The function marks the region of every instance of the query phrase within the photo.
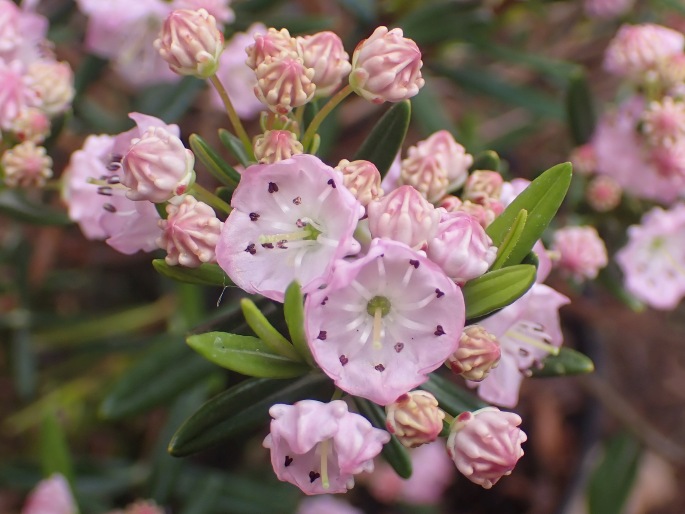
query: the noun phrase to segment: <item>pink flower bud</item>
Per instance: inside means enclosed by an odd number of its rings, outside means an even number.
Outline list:
[[[674,144],[679,139],[685,136],[685,104],[681,102],[676,102],[670,97],[664,97],[660,102],[652,101],[642,117],[642,130],[652,145],[662,146]]]
[[[268,57],[256,68],[257,82],[254,88],[255,96],[273,112],[279,114],[288,114],[293,108],[306,104],[313,98],[316,89],[316,85],[312,82],[315,72],[312,68],[305,67],[301,58],[288,56],[284,57],[279,56],[275,58]]]
[[[586,192],[586,199],[589,205],[597,212],[607,212],[617,207],[620,203],[622,195],[622,190],[620,185],[612,177],[605,175],[599,175],[588,184]]]
[[[381,187],[381,176],[376,166],[371,161],[362,160],[350,161],[342,159],[336,168],[343,174],[343,180],[344,184],[363,206],[367,206],[372,200],[376,200],[383,196],[384,193]]]
[[[396,102],[413,97],[425,83],[420,72],[422,65],[420,50],[414,41],[403,37],[403,31],[398,28],[388,31],[387,27],[382,26],[377,28],[369,38],[360,42],[355,49],[352,60],[352,71],[349,77],[350,84],[356,93],[373,103]]]
[[[222,224],[211,207],[205,203],[197,201],[194,197],[187,195],[179,205],[168,204],[166,208],[168,216],[166,220],[160,220],[159,225],[163,231],[162,235],[157,241],[158,246],[167,250],[166,263],[173,266],[178,264],[191,268],[199,267],[203,263],[216,262],[215,248],[219,238]]]
[[[36,93],[39,99],[39,105],[42,110],[50,116],[54,116],[63,112],[69,109],[75,93],[73,85],[74,80],[72,71],[68,63],[49,60],[39,60],[34,62],[29,66],[28,75],[31,80],[31,87]]]
[[[162,127],[150,127],[140,137],[133,140],[132,145],[122,161],[123,175],[120,182],[131,189],[125,195],[132,200],[147,200],[157,204],[168,200],[174,196],[183,194],[194,180],[194,156],[192,152],[184,147],[180,139],[172,134]]]
[[[25,141],[4,152],[1,159],[2,166],[4,170],[4,182],[9,187],[41,187],[45,185],[46,180],[53,176],[52,166],[53,161],[47,154],[46,150],[43,146],[38,146],[32,141]]]
[[[50,121],[47,115],[41,109],[33,107],[28,107],[23,109],[12,125],[11,131],[13,132],[19,141],[32,141],[36,143],[42,143],[49,134],[51,129]]]
[[[343,78],[350,73],[351,67],[348,54],[344,50],[342,41],[334,32],[325,31],[298,39],[303,53],[304,65],[315,70],[313,81],[316,86],[316,96],[328,96],[341,86]]]
[[[463,198],[477,203],[485,203],[485,201],[491,199],[498,200],[500,196],[503,182],[502,176],[497,171],[489,171],[479,170],[473,172],[465,182]]]
[[[436,236],[428,240],[427,253],[428,258],[440,266],[447,275],[458,283],[462,284],[485,273],[494,261],[497,254],[497,248],[492,245],[492,241],[476,218],[464,212],[445,213],[440,222]]]
[[[288,130],[272,130],[266,132],[262,135],[255,138],[254,145],[255,158],[262,164],[269,164],[278,161],[288,159],[294,155],[303,153],[304,149],[294,133]]]
[[[483,228],[487,228],[494,220],[497,216],[503,212],[504,206],[502,202],[498,200],[486,200],[482,203],[475,203],[469,200],[463,202],[456,197],[449,197],[439,205],[444,208],[449,212],[464,212],[474,217]]]
[[[163,59],[168,63],[171,70],[180,75],[191,75],[200,78],[207,78],[215,74],[219,64],[219,58],[223,50],[224,39],[222,34],[217,27],[216,19],[204,9],[192,10],[178,9],[171,12],[165,21],[159,35],[153,44]]]
[[[516,413],[503,412],[494,407],[488,407],[474,412],[463,412],[457,417],[452,425],[447,442],[447,451],[460,472],[473,482],[489,490],[501,477],[511,474],[517,462],[523,455],[521,444],[527,440],[527,436],[519,427],[522,421]]]
[[[480,325],[470,325],[465,328],[460,340],[458,350],[450,356],[446,364],[454,373],[462,375],[465,379],[478,382],[486,378],[491,369],[497,367],[501,356],[501,349],[496,337]]]
[[[286,28],[279,31],[274,28],[269,28],[266,34],[256,34],[254,37],[255,43],[248,46],[245,50],[248,56],[246,63],[250,68],[256,71],[259,65],[266,60],[267,57],[271,58],[288,57],[297,58],[302,56],[302,51],[296,39],[291,37]]]
[[[439,407],[438,401],[431,393],[420,390],[415,390],[402,395],[393,403],[386,407],[386,427],[390,433],[396,436],[405,447],[412,448],[435,441],[442,430],[445,414]]]
[[[76,506],[68,484],[65,478],[59,474],[54,474],[49,478],[41,481],[33,490],[29,496],[20,514],[76,514],[78,510]]]
[[[433,238],[437,232],[440,219],[440,213],[433,205],[426,201],[416,189],[410,186],[401,186],[380,199],[370,202],[367,206],[369,228],[373,237],[379,238],[390,239],[404,243],[413,248],[420,248]]]
[[[561,269],[572,275],[576,280],[593,279],[597,276],[599,270],[608,264],[607,250],[603,241],[599,236],[595,228],[590,226],[578,226],[576,227],[565,227],[556,231],[554,237],[553,250],[560,253],[558,265]]]
[[[587,175],[593,173],[596,169],[596,158],[594,146],[589,142],[574,149],[571,154],[570,159],[573,165],[573,171],[583,175]]]

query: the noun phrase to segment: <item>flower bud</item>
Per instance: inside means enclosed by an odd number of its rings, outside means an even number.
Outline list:
[[[56,473],[48,478],[41,481],[37,485],[31,492],[22,510],[22,514],[42,514],[46,513],[57,514],[74,514],[78,511],[67,480],[61,475]]]
[[[469,200],[463,201],[456,197],[452,196],[448,196],[445,200],[441,202],[440,206],[450,212],[464,212],[474,217],[483,228],[487,228],[494,220],[497,216],[503,212],[504,206],[501,201],[488,199],[480,203],[475,203]]]
[[[262,164],[269,164],[278,161],[288,159],[294,155],[303,153],[304,149],[294,133],[288,130],[272,130],[266,132],[262,135],[255,138],[254,145],[255,158]]]
[[[682,91],[682,87],[685,82],[685,53],[676,53],[665,58],[659,61],[657,65],[657,73],[658,79],[668,91],[672,94],[678,91]]]
[[[560,254],[558,265],[561,269],[572,275],[576,280],[593,279],[597,276],[599,270],[608,264],[607,250],[603,241],[599,236],[595,228],[590,226],[577,226],[575,227],[565,227],[556,231],[554,237],[553,250]]]
[[[616,180],[609,176],[605,175],[599,175],[592,180],[588,185],[586,191],[586,199],[589,205],[597,212],[607,212],[617,207],[620,203],[622,195],[622,189]]]
[[[298,39],[302,49],[304,65],[315,70],[313,81],[316,86],[316,96],[328,96],[341,86],[343,78],[350,73],[351,67],[348,54],[344,50],[342,41],[334,32],[325,31]]]
[[[420,248],[433,238],[437,232],[440,219],[440,213],[433,205],[426,201],[416,189],[410,186],[401,186],[380,199],[370,202],[367,206],[367,212],[370,230],[373,237],[390,239],[404,243],[413,248]]]
[[[156,203],[167,201],[174,196],[183,194],[194,180],[195,176],[193,169],[194,163],[194,156],[192,152],[184,147],[180,139],[172,134],[162,127],[150,127],[140,137],[133,140],[132,145],[122,160],[122,167],[123,175],[120,182],[131,189],[125,195],[132,200],[146,200]]]
[[[458,349],[448,359],[446,364],[454,373],[459,374],[468,380],[478,382],[486,378],[491,369],[497,367],[501,356],[501,349],[496,337],[480,325],[470,325],[465,328],[460,340]]]
[[[255,96],[273,112],[277,114],[287,114],[295,107],[301,106],[307,103],[313,98],[316,88],[312,81],[315,71],[311,68],[305,68],[301,58],[287,56],[274,58],[268,57],[256,68],[257,82],[254,88]]]
[[[583,175],[588,175],[594,172],[597,166],[594,146],[590,143],[586,143],[574,149],[571,154],[570,159],[573,165],[573,171]]]
[[[649,158],[655,167],[657,172],[663,177],[679,180],[685,179],[685,139],[681,139],[670,145],[660,145],[652,148]]]
[[[445,414],[439,407],[438,401],[431,393],[420,390],[415,390],[402,395],[393,403],[386,407],[386,427],[390,433],[395,435],[404,447],[413,448],[434,441],[442,431]]]
[[[466,200],[481,204],[490,199],[498,200],[500,196],[503,180],[502,176],[498,172],[494,171],[477,170],[470,174],[466,182],[464,188],[464,194],[461,196]]]
[[[65,62],[60,62],[49,60],[39,60],[29,65],[28,74],[31,80],[31,87],[37,94],[39,98],[39,105],[42,110],[50,116],[54,116],[68,110],[70,106],[75,93],[73,82],[74,82],[73,73],[69,65]]]
[[[372,162],[364,160],[349,161],[342,159],[336,168],[343,174],[343,178],[344,184],[363,206],[367,206],[372,200],[376,200],[383,196],[384,193],[381,187],[381,182],[382,178],[378,169]]]
[[[12,125],[11,130],[16,136],[19,141],[32,141],[36,143],[42,143],[49,134],[51,130],[51,126],[49,118],[41,109],[33,107],[27,107],[21,111],[19,115],[14,121]]]
[[[685,104],[682,102],[676,102],[670,97],[664,97],[660,102],[652,101],[642,116],[642,130],[651,144],[661,146],[672,145],[679,139],[685,137]]]
[[[248,46],[245,50],[248,56],[246,63],[251,69],[256,70],[260,64],[268,58],[290,57],[295,58],[302,57],[302,51],[297,40],[291,37],[287,29],[282,29],[279,31],[274,28],[269,28],[266,34],[256,34],[254,37],[255,43]]]
[[[45,148],[41,146],[37,146],[33,141],[26,141],[5,151],[1,159],[2,166],[4,170],[4,182],[9,187],[42,187],[49,178],[53,176],[52,165],[52,159],[48,156]]]
[[[376,29],[371,36],[358,44],[354,52],[352,60],[352,71],[349,77],[349,82],[355,92],[373,103],[398,102],[416,95],[425,82],[420,71],[422,64],[420,51],[415,42],[410,39],[404,38],[402,30],[398,28],[388,31],[387,27],[381,26]]]
[[[522,421],[516,413],[503,412],[494,407],[487,407],[474,412],[463,412],[455,420],[451,427],[447,443],[447,451],[460,472],[473,482],[489,490],[501,477],[511,474],[517,462],[523,455],[521,444],[527,440],[527,436],[519,427]]]
[[[163,59],[168,63],[171,70],[180,75],[190,75],[200,78],[207,78],[215,74],[219,64],[219,58],[223,50],[224,39],[222,34],[217,27],[215,18],[204,9],[192,10],[178,9],[171,12],[165,21],[159,35],[153,44]]]

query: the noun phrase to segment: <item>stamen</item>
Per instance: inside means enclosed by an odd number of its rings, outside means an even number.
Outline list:
[[[525,321],[520,321],[510,328],[503,336],[508,337],[514,340],[536,348],[553,355],[558,355],[561,349],[549,343],[551,337],[544,332],[540,325],[535,325]]]

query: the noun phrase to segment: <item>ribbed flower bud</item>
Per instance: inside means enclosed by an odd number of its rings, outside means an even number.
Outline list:
[[[285,57],[268,57],[256,68],[257,82],[254,88],[255,96],[273,112],[279,114],[287,114],[295,107],[303,106],[313,98],[316,89],[316,85],[312,82],[315,72],[312,68],[305,67],[301,58],[289,56]]]
[[[487,228],[494,220],[497,216],[503,212],[504,206],[500,200],[485,200],[482,204],[473,202],[468,200],[462,202],[458,197],[449,195],[438,205],[449,212],[464,212],[474,217],[483,228]]]
[[[402,395],[393,403],[386,407],[386,427],[390,433],[396,436],[405,447],[412,448],[435,441],[443,428],[443,421],[445,414],[439,407],[438,401],[431,393],[420,390],[415,390]]]
[[[462,375],[465,379],[477,382],[486,378],[491,369],[497,367],[501,356],[501,349],[496,337],[480,325],[468,325],[461,336],[458,349],[447,359],[446,364],[454,373]]]
[[[45,148],[37,145],[31,141],[26,141],[4,152],[1,159],[1,163],[4,170],[4,182],[9,187],[42,187],[49,178],[53,176],[52,165],[52,159],[48,156]]]
[[[344,184],[363,206],[367,206],[372,200],[376,200],[383,196],[384,193],[381,187],[381,176],[379,171],[375,165],[370,161],[362,160],[350,161],[342,159],[336,168],[343,174],[343,180]]]
[[[39,60],[34,62],[29,66],[28,75],[31,80],[31,87],[37,94],[39,98],[39,105],[42,110],[51,116],[59,114],[69,109],[75,93],[73,82],[73,73],[68,63],[49,60]]]
[[[360,42],[355,49],[352,60],[352,71],[349,77],[350,85],[357,94],[374,103],[382,103],[386,101],[395,102],[410,98],[416,95],[425,82],[421,75],[422,60],[420,50],[414,41],[404,37],[401,29],[397,28],[390,31],[386,27],[382,26],[377,28],[369,38]]]
[[[401,186],[380,199],[370,202],[367,206],[369,228],[373,237],[396,240],[414,248],[420,248],[433,238],[437,232],[440,219],[440,212],[431,204],[414,188],[410,186]]]
[[[609,176],[605,175],[599,175],[592,180],[588,185],[586,191],[586,199],[589,205],[597,212],[607,212],[617,207],[621,201],[622,193],[622,189],[616,180]]]
[[[181,75],[191,75],[200,78],[207,78],[215,74],[219,64],[219,58],[223,50],[224,39],[222,32],[218,29],[215,18],[204,9],[193,10],[177,9],[170,14],[165,21],[159,35],[154,44],[161,56],[169,65],[172,71]]]
[[[472,201],[478,203],[483,203],[490,199],[498,200],[501,192],[503,180],[502,176],[497,172],[493,171],[477,170],[470,174],[465,184],[464,188],[463,199]]]
[[[474,412],[463,412],[457,417],[452,425],[447,442],[447,451],[460,472],[473,482],[489,490],[501,477],[511,474],[518,460],[523,456],[522,443],[527,440],[527,436],[519,427],[522,421],[516,413],[503,412],[494,407],[487,407]]]
[[[288,130],[271,130],[255,138],[254,145],[255,158],[262,164],[268,164],[287,159],[294,155],[303,153],[304,149],[294,133]]]
[[[255,43],[246,48],[247,57],[246,64],[252,69],[256,71],[257,67],[267,58],[275,58],[288,56],[293,58],[302,57],[302,51],[297,40],[291,37],[287,29],[276,30],[275,28],[269,28],[266,34],[256,34],[254,37]]]
[[[12,125],[11,130],[15,135],[19,141],[32,141],[36,143],[42,143],[49,134],[51,130],[51,126],[49,118],[41,109],[33,107],[27,107],[21,111],[19,115],[14,121]]]
[[[325,31],[308,36],[298,38],[303,54],[304,65],[315,70],[313,81],[316,86],[316,96],[328,96],[341,86],[343,78],[350,73],[351,67],[348,55],[345,51],[341,39],[334,32]]]
[[[203,263],[216,262],[215,248],[218,241],[222,225],[221,221],[217,218],[213,209],[207,204],[197,201],[193,196],[187,195],[179,205],[168,204],[166,210],[168,215],[166,220],[159,220],[159,226],[163,231],[162,235],[157,241],[158,246],[167,250],[166,263],[173,266],[178,264],[191,268],[199,267]]]
[[[140,137],[133,140],[132,145],[122,161],[122,168],[123,174],[120,182],[131,189],[125,195],[132,200],[146,200],[156,203],[164,202],[174,196],[183,194],[194,180],[195,174],[193,170],[194,162],[194,156],[192,152],[184,147],[180,139],[172,134],[162,127],[150,127]]]
[[[642,130],[651,144],[661,146],[674,144],[679,139],[685,136],[685,104],[682,102],[675,101],[670,97],[665,97],[659,102],[655,101],[651,102],[642,117]]]

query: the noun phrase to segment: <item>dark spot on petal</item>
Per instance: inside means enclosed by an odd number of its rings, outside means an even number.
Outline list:
[[[250,220],[254,222],[255,221],[257,221],[260,217],[261,216],[257,213],[253,212],[252,211],[249,215]]]
[[[272,249],[274,248],[273,243],[263,243],[261,246],[264,248],[268,249]]]
[[[256,253],[255,244],[253,243],[251,243],[246,247],[245,252],[247,252],[251,254],[251,255],[255,255]]]
[[[329,299],[329,297],[328,296],[324,297],[324,298],[321,303],[322,307],[323,305],[324,307]]]
[[[415,270],[416,269],[418,268],[420,263],[419,262],[418,260],[409,260],[410,265],[414,266]]]
[[[525,357],[529,356],[530,353],[526,350],[522,348],[519,349],[519,354],[524,357]]]
[[[403,350],[404,346],[404,343],[400,342],[399,342],[394,345],[394,350],[398,353],[399,353]]]
[[[436,329],[434,333],[437,336],[445,335],[446,333],[441,325],[437,325]]]
[[[298,205],[300,205],[302,201],[301,197],[297,196],[299,197],[296,197],[292,200],[293,204]]]
[[[272,182],[269,182],[268,187],[268,192],[271,193],[278,192],[279,189],[276,183]]]
[[[284,466],[287,467],[293,462],[293,458],[290,458],[292,457],[286,455],[285,457],[285,461]]]
[[[310,483],[313,483],[316,479],[320,478],[320,474],[316,472],[312,471],[310,471],[309,474]]]
[[[339,360],[342,366],[344,366],[349,362],[348,358],[344,355],[340,355],[339,358]]]
[[[385,369],[384,365],[380,364],[377,365],[373,368],[380,372],[383,372]]]
[[[103,206],[103,209],[107,211],[107,212],[114,213],[116,212],[116,208],[113,204],[109,203],[105,203]]]
[[[441,298],[445,293],[439,289],[437,288],[436,287],[435,291],[437,298]]]
[[[317,339],[324,340],[326,340],[327,336],[327,332],[325,331],[320,331],[317,337]]]
[[[112,196],[113,192],[112,193],[112,188],[108,186],[99,186],[97,190],[98,194],[105,196]]]
[[[327,183],[329,185],[334,188],[336,188],[337,187],[335,181],[333,179],[329,179]]]

